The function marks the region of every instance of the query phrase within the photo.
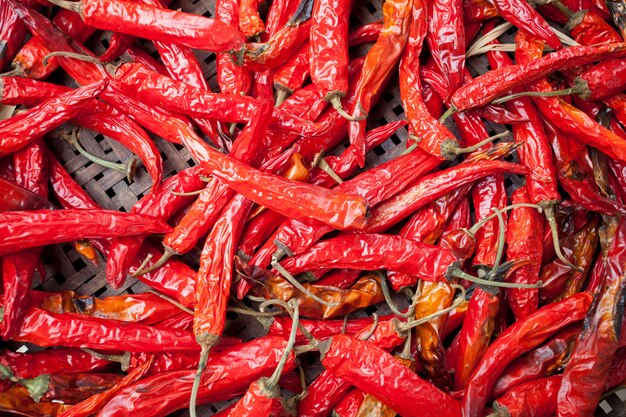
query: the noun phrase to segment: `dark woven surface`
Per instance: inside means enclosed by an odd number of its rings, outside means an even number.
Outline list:
[[[151,180],[143,165],[139,167],[133,181],[129,183],[122,174],[91,163],[55,134],[47,142],[67,170],[82,187],[104,208],[125,211],[129,211],[151,186]],[[62,291],[71,290],[78,293],[104,297],[128,292],[133,293],[145,292],[146,286],[130,276],[120,289],[115,290],[107,285],[104,269],[104,261],[97,267],[81,258],[70,244],[45,247],[43,257],[46,268],[46,276],[43,282],[35,282],[37,288],[49,291]],[[369,128],[405,118],[397,85],[397,79],[391,79],[390,87],[383,95],[368,119]],[[81,135],[81,144],[92,154],[111,161],[125,161],[132,157],[131,153],[116,141],[84,130]],[[186,150],[156,137],[155,141],[161,152],[164,162],[163,173],[165,178],[192,165],[193,161]],[[405,149],[406,129],[401,129],[386,142],[367,155],[367,166],[373,166],[397,156]],[[232,314],[229,318],[229,334],[238,334],[245,339],[263,334],[263,329],[256,321]],[[608,397],[598,409],[596,415],[604,417],[626,417],[626,390]],[[352,27],[381,19],[381,1],[369,1],[363,6],[358,6],[352,16]],[[211,17],[214,11],[214,0],[175,1],[171,8]],[[204,70],[204,74],[212,89],[216,89],[215,55],[200,51],[195,52]],[[92,39],[88,45],[97,53],[103,52],[108,45],[108,33],[104,33],[97,39]],[[224,408],[227,403],[217,403],[199,409],[199,415],[207,417]],[[486,63],[473,59],[468,66],[476,72],[484,72]],[[195,267],[199,252],[199,248],[183,258]],[[148,41],[142,44],[157,59],[154,48]],[[510,189],[515,188],[519,183],[514,177],[509,184]],[[172,415],[183,417],[188,415],[186,411],[180,411]],[[492,131],[503,131],[501,126],[489,126]],[[377,311],[376,306],[366,310],[366,315]]]

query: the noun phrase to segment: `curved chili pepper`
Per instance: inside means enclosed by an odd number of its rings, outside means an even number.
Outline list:
[[[563,375],[563,380],[559,390],[557,416],[580,415],[577,413],[592,414],[600,400],[607,374],[613,358],[618,347],[622,328],[622,312],[624,308],[624,292],[626,288],[626,277],[624,273],[624,262],[626,254],[626,222],[621,220],[606,260],[604,282],[597,302],[586,317],[584,324]]]
[[[341,109],[341,99],[348,94],[348,32],[349,18],[352,4],[350,0],[319,0],[314,3],[312,14],[309,46],[310,66],[310,73],[311,79],[325,100],[329,102],[336,108]]]
[[[51,244],[62,243],[84,238],[103,238],[139,234],[162,233],[171,230],[168,225],[158,220],[137,215],[103,210],[94,211],[76,210],[40,210],[27,212],[6,212],[0,213],[0,235],[4,236],[0,245],[0,254],[14,253],[17,247],[23,249]],[[53,235],[49,234],[51,229],[56,231]],[[71,230],[67,227],[71,225]]]
[[[257,0],[240,0],[239,5],[239,13],[238,26],[241,33],[247,37],[254,37],[265,31],[264,24],[259,15],[258,9],[259,1]]]
[[[570,12],[565,14],[569,17],[566,27],[570,32],[573,39],[583,45],[593,45],[601,43],[606,43],[621,42],[622,39],[616,30],[611,27],[604,19],[594,12],[587,10],[582,10],[575,13]]]
[[[384,231],[426,204],[439,198],[460,186],[474,181],[488,175],[507,172],[521,174],[528,173],[527,168],[522,166],[498,161],[479,161],[481,162],[463,164],[432,174],[423,177],[413,185],[402,192],[380,204],[374,208],[364,230],[371,233]]]
[[[527,259],[529,263],[514,271],[510,278],[511,282],[533,284],[538,282],[542,256],[542,235],[543,221],[541,216],[537,210],[525,207],[519,207],[512,210],[509,216],[507,234],[507,244],[506,255],[507,259]],[[512,288],[507,290],[507,300],[517,320],[523,319],[538,309],[539,289],[518,289]],[[529,189],[527,185],[514,191],[512,195],[512,204],[530,203]]]
[[[350,114],[357,115],[369,112],[374,103],[374,99],[380,92],[401,54],[409,35],[409,28],[411,16],[411,1],[403,0],[387,0],[383,9],[383,27],[377,40],[366,56],[364,66],[356,86],[356,92]],[[352,151],[354,152],[360,167],[364,167],[366,146],[365,139],[366,119],[351,121],[349,125],[349,137]]]
[[[271,374],[276,366],[287,342],[284,338],[264,337],[234,347],[227,351],[210,357],[197,400],[201,404],[230,399],[245,391],[252,381]],[[134,414],[140,415],[165,416],[187,405],[195,370],[183,370],[185,371],[164,372],[141,380],[123,389],[98,412],[101,417],[118,417]],[[288,358],[286,371],[290,371],[295,366],[293,355]],[[213,379],[219,372],[220,378]]]
[[[110,30],[134,36],[138,34],[147,39],[165,42],[173,42],[193,48],[216,52],[237,52],[243,48],[245,39],[238,31],[218,20],[190,14],[179,11],[174,11],[128,1],[120,0],[103,2],[99,0],[82,0],[77,2],[61,0],[53,0],[52,2],[62,7],[79,13],[87,25],[103,30]],[[212,36],[215,33],[220,33],[219,37]]]
[[[333,417],[356,417],[360,406],[366,396],[364,392],[356,388],[349,391],[334,408],[332,414]]]
[[[252,76],[250,72],[242,67],[237,65],[233,61],[230,54],[218,53],[216,63],[217,79],[220,90],[222,93],[247,95],[250,90],[252,81]],[[233,27],[237,27],[239,20],[239,9],[237,0],[217,0],[215,6],[215,18]]]
[[[538,310],[524,319],[515,323],[505,330],[488,348],[481,361],[472,374],[465,391],[463,403],[464,415],[471,417],[480,415],[486,403],[495,382],[505,368],[513,359],[540,344],[556,331],[585,317],[591,304],[592,296],[588,293],[580,293],[560,302],[551,304]]]
[[[626,48],[623,43],[614,43],[594,46],[580,46],[563,49],[524,64],[518,64],[505,68],[500,68],[484,73],[460,88],[451,97],[450,101],[456,111],[462,111],[487,104],[496,98],[517,87],[535,82],[556,70],[561,70],[613,57],[614,58],[621,56]]]
[[[456,157],[456,155],[444,154],[442,147],[444,142],[452,141],[456,143],[456,139],[452,133],[436,119],[431,114],[422,98],[422,85],[419,73],[420,64],[419,59],[427,29],[426,11],[421,1],[414,1],[413,5],[412,20],[408,40],[401,57],[399,73],[400,92],[405,111],[413,134],[419,138],[419,147],[425,151],[435,156],[445,158]]]
[[[535,379],[551,375],[561,370],[566,364],[569,358],[570,354],[580,330],[580,326],[574,325],[564,329],[544,344],[514,360],[506,369],[499,378],[494,386],[491,394],[491,398],[496,399],[509,392],[512,388]]]
[[[489,415],[491,417],[506,416],[515,417],[548,417],[554,415],[559,390],[562,380],[561,374],[553,376],[539,379],[522,384],[512,389],[497,400],[494,404],[494,412]]]
[[[0,122],[0,155],[5,155],[13,152],[23,147],[72,118],[81,111],[83,105],[104,90],[108,83],[106,80],[88,86],[73,90],[44,102],[22,113]]]
[[[25,379],[34,378],[42,374],[66,374],[96,372],[104,370],[112,364],[106,360],[97,358],[79,349],[71,348],[62,348],[60,349],[50,349],[38,352],[30,353],[17,353],[9,351],[5,351],[0,354],[0,364],[9,367],[12,373],[17,377],[21,379]]]
[[[494,4],[500,16],[508,21],[518,28],[525,31],[542,40],[556,51],[562,47],[560,40],[543,17],[526,1],[511,1],[495,0]]]
[[[176,260],[169,260],[161,268],[139,276],[141,281],[154,288],[159,292],[175,299],[187,307],[195,304],[195,278],[196,272],[185,264]],[[55,158],[50,158],[50,171],[52,187],[55,195],[63,207],[96,210],[100,208],[71,177]],[[162,254],[156,248],[144,244],[138,255],[138,259],[143,259],[150,255],[155,259],[161,258]],[[106,255],[111,244],[109,240],[99,239],[90,242]],[[131,273],[136,272],[141,262],[137,260],[131,269]]]
[[[463,72],[465,65],[465,32],[463,26],[462,0],[437,0],[432,3],[429,12],[428,31],[426,39],[430,48],[435,64],[445,79],[447,84],[446,92],[441,96],[446,102],[463,82]]]
[[[374,396],[403,416],[461,416],[461,407],[458,401],[433,386],[420,378],[412,371],[397,361],[389,354],[383,350],[367,342],[358,340],[346,335],[340,335],[332,337],[324,349],[322,363],[326,369],[367,393]]]

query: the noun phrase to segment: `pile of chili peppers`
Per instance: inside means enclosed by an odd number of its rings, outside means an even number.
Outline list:
[[[355,25],[365,5],[347,0],[216,0],[212,17],[185,12],[192,3],[149,0],[0,0],[0,103],[6,118],[0,121],[0,221],[1,293],[0,412],[28,416],[165,416],[185,407],[195,417],[196,407],[230,401],[218,416],[465,417],[592,416],[603,398],[626,385],[626,155],[626,4],[618,0],[375,0],[367,6],[382,10],[379,21]],[[61,244],[105,272],[109,286],[121,290],[132,275],[151,291],[101,298],[69,292],[43,292],[32,287],[47,278],[41,248]],[[151,179],[151,186],[128,212],[103,209],[67,170],[49,140],[62,137],[89,164],[130,183],[138,171]],[[124,145],[136,158],[116,163],[91,154],[80,142],[86,129]],[[193,159],[192,166],[166,178],[156,136],[186,149]],[[399,94],[404,117],[397,121],[373,120],[380,97]],[[242,340],[230,323],[243,314],[265,326],[266,335]],[[375,165],[366,156],[391,139],[405,149]],[[193,50],[215,53],[216,75],[209,83]],[[108,48],[98,56],[88,48],[106,30]]]

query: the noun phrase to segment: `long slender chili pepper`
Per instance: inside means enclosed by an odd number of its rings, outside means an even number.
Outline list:
[[[498,161],[481,161],[476,163],[462,164],[437,173],[427,175],[399,194],[387,200],[373,209],[365,230],[372,233],[384,231],[408,216],[417,209],[462,185],[469,183],[488,175],[507,172],[521,174],[528,173],[527,168],[521,166]]]
[[[245,391],[252,381],[273,373],[287,344],[286,339],[274,337],[262,337],[235,347],[208,359],[207,370],[200,388],[198,399],[200,404],[230,399]],[[103,417],[126,416],[132,414],[158,416],[165,416],[187,405],[193,381],[194,370],[183,371],[165,372],[141,380],[123,389],[100,410],[99,415]],[[293,354],[289,356],[285,371],[289,371],[295,366]],[[213,379],[219,372],[220,378]]]
[[[242,67],[235,64],[229,54],[223,53],[218,53],[216,63],[218,84],[221,92],[231,94],[242,94],[247,95],[250,90],[252,81],[252,77],[250,72]],[[237,27],[239,20],[239,9],[237,0],[217,0],[215,7],[215,18],[233,27]]]
[[[175,260],[170,260],[157,270],[142,275],[138,278],[164,295],[170,296],[188,307],[195,304],[195,271],[182,262]],[[50,174],[52,187],[55,195],[63,207],[68,208],[96,210],[101,209],[71,177],[55,158],[50,158]],[[163,254],[153,247],[145,244],[138,255],[138,259],[143,259],[150,254],[156,260]],[[106,255],[111,244],[108,239],[90,240],[96,247]],[[135,272],[140,265],[141,261],[137,260],[130,271]]]
[[[580,326],[574,325],[566,328],[542,345],[531,351],[521,356],[511,363],[502,374],[494,386],[490,398],[496,399],[503,395],[514,387],[538,378],[548,376],[561,370],[564,365],[566,364],[577,337],[580,331]]]
[[[392,69],[399,58],[409,35],[409,28],[412,8],[410,0],[391,0],[386,2],[383,11],[383,28],[376,42],[367,54],[361,76],[357,82],[355,98],[351,110],[351,114],[360,116],[363,112],[367,115],[374,103],[374,99],[379,93],[389,76]],[[351,148],[355,154],[360,167],[364,167],[366,146],[365,137],[366,119],[349,122],[349,135]]]
[[[457,142],[455,136],[433,116],[422,99],[422,85],[419,73],[420,62],[419,57],[427,29],[426,11],[423,2],[419,0],[413,0],[412,21],[407,43],[402,53],[399,72],[400,82],[400,93],[410,126],[413,134],[420,138],[419,147],[432,155],[455,159],[456,155],[442,153],[442,144],[447,141]]]
[[[494,412],[488,415],[491,417],[508,416],[515,417],[523,417],[528,416],[543,417],[553,416],[556,408],[558,393],[563,377],[560,375],[553,376],[539,379],[522,384],[512,389],[497,400],[494,404]]]
[[[478,416],[483,410],[495,382],[505,368],[513,359],[540,344],[556,331],[571,323],[581,320],[586,315],[593,297],[588,293],[580,293],[560,302],[551,304],[540,309],[523,320],[517,322],[504,331],[488,348],[480,363],[472,374],[465,391],[463,403],[464,415],[471,416]]]
[[[160,233],[169,231],[170,227],[161,221],[143,216],[103,210],[94,211],[78,210],[41,210],[26,212],[8,212],[0,213],[0,234],[4,237],[0,247],[0,254],[4,255],[15,251],[16,247],[23,249],[71,241],[84,238],[105,238],[126,235]],[[50,235],[52,229],[55,233]],[[71,225],[71,229],[67,228]]]
[[[52,3],[80,14],[86,24],[102,30],[109,30],[134,36],[138,34],[147,39],[166,42],[173,42],[193,48],[216,52],[239,52],[243,48],[245,39],[238,31],[218,20],[202,17],[178,11],[168,10],[122,0],[116,0],[112,2],[102,2],[98,0],[82,0],[77,2],[62,0],[51,0]],[[212,36],[213,33],[220,33],[219,37]]]
[[[597,405],[604,388],[604,383],[611,363],[619,344],[622,327],[622,312],[624,308],[624,294],[626,283],[626,276],[624,272],[626,225],[625,220],[620,220],[616,234],[606,259],[605,276],[602,289],[597,302],[586,317],[583,327],[564,372],[559,391],[557,416],[572,416],[580,413],[591,414]]]
[[[314,3],[311,22],[309,56],[310,54],[310,78],[326,101],[330,102],[340,113],[344,112],[340,100],[348,94],[348,29],[351,4],[351,0],[319,0]]]
[[[323,349],[322,363],[326,369],[367,393],[374,396],[403,416],[456,416],[461,415],[461,408],[459,402],[420,378],[412,371],[394,359],[391,355],[367,342],[358,340],[346,335],[333,336]]]
[[[599,60],[618,57],[623,54],[626,47],[622,42],[595,46],[581,46],[568,48],[549,54],[542,58],[523,64],[519,64],[506,68],[501,68],[490,71],[477,77],[469,83],[458,89],[451,98],[451,112],[466,110],[484,105],[499,97],[514,88],[537,81],[554,71],[570,68],[574,66],[583,65]]]
[[[34,378],[42,374],[63,374],[96,372],[104,370],[110,366],[112,362],[102,359],[96,358],[89,354],[79,349],[71,348],[62,348],[58,349],[52,349],[31,353],[17,353],[9,351],[5,351],[0,354],[0,364],[8,367],[15,376],[21,379],[25,379]]]
[[[2,52],[0,54],[0,71],[3,71],[6,64],[11,61],[18,51],[28,31],[24,24],[15,13],[13,13],[11,6],[7,3],[0,4],[0,48]]]
[[[442,97],[446,102],[462,83],[465,64],[465,32],[463,26],[462,1],[458,0],[437,0],[432,3],[429,14],[427,41],[435,64],[445,79],[447,84],[446,92]]]
[[[506,259],[527,259],[529,263],[516,270],[510,278],[511,282],[532,284],[539,281],[539,272],[541,264],[543,246],[541,241],[543,222],[541,216],[537,210],[524,207],[519,207],[511,211],[508,223]],[[517,320],[521,320],[538,309],[539,289],[507,289],[507,300]],[[512,204],[530,203],[529,191],[527,185],[514,191],[512,195]]]
[[[201,188],[204,183],[200,177],[204,170],[200,167],[193,167],[183,171],[164,182],[157,192],[150,194],[135,206],[132,211],[138,214],[154,217],[165,221],[174,214],[192,201],[192,197],[179,194],[196,191]],[[130,268],[135,260],[144,240],[142,237],[124,237],[113,240],[107,261],[107,278],[114,288],[118,288],[123,283]]]
[[[561,49],[561,42],[544,18],[527,2],[523,1],[511,1],[495,0],[494,4],[499,13],[499,15],[520,29],[525,31],[542,40],[551,47],[556,50]]]
[[[77,89],[48,100],[33,108],[8,119],[0,122],[0,134],[2,138],[0,142],[0,155],[11,153],[23,147],[72,118],[81,111],[83,105],[104,90],[108,82],[104,81]]]

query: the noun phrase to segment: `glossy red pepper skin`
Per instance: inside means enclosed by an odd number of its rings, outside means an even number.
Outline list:
[[[484,21],[498,16],[498,11],[493,4],[483,0],[464,0],[462,5],[463,13],[463,21],[466,27],[470,24]]]
[[[193,197],[171,194],[171,190],[183,193],[197,191],[205,184],[200,178],[204,171],[201,167],[192,167],[170,178],[161,184],[159,190],[145,197],[133,207],[132,212],[156,218],[166,221],[178,211],[193,201]],[[132,265],[135,261],[144,241],[143,237],[123,237],[113,240],[107,260],[107,279],[114,288],[119,288],[123,283]]]
[[[104,210],[96,211],[74,210],[41,210],[26,212],[5,212],[0,214],[0,235],[4,236],[0,247],[0,254],[4,255],[15,252],[16,248],[24,249],[46,245],[73,241],[84,238],[103,238],[139,234],[163,233],[171,229],[168,225],[160,221],[137,215]],[[71,230],[67,229],[71,224]],[[51,234],[52,229],[55,233]]]
[[[364,392],[356,388],[354,388],[347,393],[343,398],[334,408],[332,413],[333,417],[356,417],[360,406],[366,396]]]
[[[285,412],[280,395],[277,396],[260,385],[259,381],[255,381],[250,386],[242,398],[237,403],[234,409],[230,412],[229,417],[280,417]]]
[[[420,138],[419,145],[421,149],[437,157],[442,157],[442,143],[446,141],[457,141],[453,134],[431,114],[422,97],[422,83],[419,74],[419,57],[427,30],[426,10],[422,1],[413,1],[412,18],[408,40],[401,57],[399,74],[400,92],[404,108],[413,134]]]
[[[198,396],[198,404],[227,400],[244,392],[252,381],[271,374],[276,366],[287,344],[285,339],[274,337],[263,337],[240,345],[222,353],[209,356],[207,368],[203,375]],[[165,416],[187,405],[192,386],[195,370],[185,370],[157,374],[139,381],[123,389],[100,410],[99,416],[106,417],[137,415]],[[295,367],[293,354],[287,362],[286,373]],[[213,376],[218,374],[220,378],[214,380]]]
[[[22,113],[0,122],[0,134],[2,138],[0,142],[0,156],[6,155],[22,148],[70,119],[80,112],[85,104],[101,92],[107,86],[107,81],[104,81],[74,90],[51,99]]]
[[[593,45],[601,43],[607,43],[622,42],[622,39],[616,30],[611,27],[601,16],[591,11],[586,10],[582,10],[572,16],[566,26],[570,31],[571,37],[582,45]]]
[[[528,382],[513,388],[497,400],[494,404],[494,410],[496,410],[497,416],[504,415],[514,417],[549,417],[554,415],[559,389],[562,379],[561,374],[549,377],[543,378]]]
[[[313,270],[323,268],[344,268],[368,270],[384,269],[407,273],[429,281],[445,281],[444,277],[449,267],[456,261],[456,257],[448,250],[432,245],[427,245],[397,236],[377,234],[344,234],[337,237],[328,239],[313,246],[306,252],[295,257],[286,259],[282,263],[283,267],[293,274],[298,274],[308,270]],[[415,264],[414,259],[428,259],[428,262]]]
[[[11,6],[7,3],[3,2],[0,6],[0,71],[3,71],[6,64],[10,62],[18,51],[28,31],[17,15],[12,10]]]
[[[559,392],[557,416],[571,416],[583,414],[592,414],[600,400],[604,388],[604,384],[615,353],[619,346],[622,327],[624,303],[624,293],[626,286],[626,277],[624,273],[624,262],[626,258],[626,224],[625,220],[620,220],[617,228],[617,232],[607,255],[605,263],[605,277],[596,303],[584,321],[583,328],[579,336],[563,375],[563,379]]]
[[[447,83],[446,91],[442,97],[446,102],[463,83],[463,71],[465,67],[465,32],[463,26],[462,0],[436,0],[429,6],[428,33],[426,39],[430,48],[436,66],[445,78]]]
[[[264,24],[259,15],[258,7],[259,1],[255,0],[240,0],[239,5],[239,19],[238,23],[239,29],[243,35],[249,38],[259,35],[265,31]]]
[[[564,329],[551,339],[535,349],[521,356],[512,362],[501,375],[494,386],[490,398],[497,399],[515,387],[522,384],[538,378],[549,376],[561,370],[566,364],[577,337],[580,331],[580,326],[574,325]]]
[[[332,338],[328,349],[322,358],[322,363],[326,369],[367,393],[371,394],[403,416],[461,416],[461,408],[459,402],[420,378],[412,371],[396,360],[388,353],[367,342],[358,340],[346,335],[339,335]]]
[[[373,208],[367,224],[364,230],[369,233],[382,232],[393,226],[416,210],[459,187],[489,175],[508,172],[512,173],[525,174],[527,169],[521,166],[498,161],[482,161],[475,163],[462,164],[455,167],[425,176],[400,193]]]
[[[405,0],[392,0],[384,2],[383,13],[383,28],[376,42],[369,51],[366,57],[362,73],[357,82],[355,99],[351,108],[351,114],[367,114],[371,109],[374,103],[374,98],[379,94],[401,54],[409,35],[409,27],[411,19],[412,2]],[[365,139],[366,120],[349,122],[349,137],[352,150],[357,158],[360,167],[364,167],[366,146]]]
[[[552,71],[570,68],[574,66],[583,65],[600,60],[623,55],[626,49],[626,45],[621,43],[613,43],[596,46],[582,46],[563,49],[536,60],[522,64],[517,64],[511,67],[495,69],[477,77],[457,90],[451,98],[451,103],[460,111],[487,104],[494,99],[519,86],[532,83],[543,78]]]
[[[539,279],[539,273],[541,265],[542,251],[543,220],[541,215],[536,209],[524,207],[512,209],[509,215],[507,234],[507,244],[506,255],[507,259],[527,259],[529,263],[514,271],[509,278],[511,282],[527,284],[535,284]],[[506,289],[508,302],[517,320],[523,319],[538,309],[539,295],[539,289]],[[531,202],[527,185],[514,191],[512,197],[512,204],[527,203]]]
[[[160,268],[140,276],[139,279],[159,292],[175,299],[187,307],[195,304],[195,271],[182,262],[175,260],[169,260]],[[52,188],[55,195],[63,207],[68,208],[96,210],[101,209],[71,177],[55,159],[50,158],[50,171]],[[162,253],[150,245],[144,245],[138,254],[138,258],[131,269],[131,273],[137,271],[142,259],[151,254],[154,259],[159,259]],[[90,240],[98,249],[106,255],[111,244],[110,240],[102,239],[94,240]]]
[[[229,94],[240,94],[247,95],[250,90],[252,82],[252,76],[250,72],[242,67],[238,66],[234,63],[230,54],[222,53],[218,53],[216,63],[218,84],[221,92]],[[237,27],[239,20],[239,2],[236,0],[217,0],[215,6],[215,18],[233,27]]]
[[[62,348],[60,349],[52,349],[31,353],[17,353],[9,351],[5,351],[0,354],[0,363],[10,368],[15,376],[26,379],[34,378],[42,374],[64,374],[96,372],[106,370],[111,364],[111,362],[97,358],[79,349],[71,348]]]
[[[586,314],[591,304],[592,296],[588,293],[580,293],[560,302],[551,304],[540,309],[523,320],[515,323],[508,328],[490,345],[478,366],[471,375],[468,385],[464,393],[463,408],[465,417],[478,417],[484,408],[493,387],[501,373],[512,360],[541,343],[556,331],[570,324],[581,320]]]
[[[499,13],[499,15],[520,29],[525,31],[542,40],[552,48],[558,51],[562,46],[560,40],[543,17],[528,3],[524,1],[511,1],[495,0],[494,4]]]
[[[599,100],[607,98],[623,91],[626,84],[626,66],[623,60],[609,60],[597,64],[587,69],[579,75],[580,79],[587,83],[588,88],[590,92],[589,100]]]
[[[192,48],[205,50],[213,52],[228,52],[241,50],[244,45],[245,39],[238,31],[220,21],[177,11],[169,10],[122,0],[117,0],[113,2],[97,0],[81,0],[80,5],[80,12],[83,19],[86,24],[102,30],[109,30],[135,36],[139,34],[143,37],[154,41],[173,42]],[[220,33],[219,37],[212,36],[215,33]]]

